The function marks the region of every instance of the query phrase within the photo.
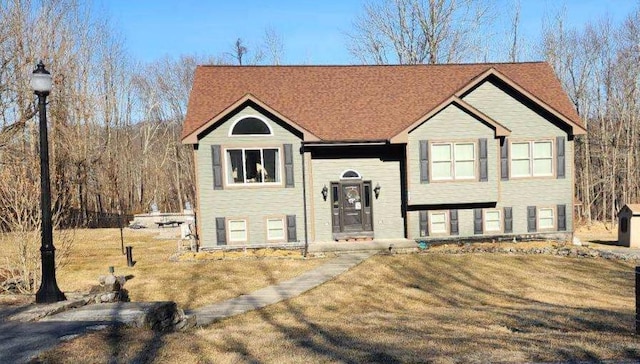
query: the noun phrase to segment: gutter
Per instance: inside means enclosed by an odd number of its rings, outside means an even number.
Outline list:
[[[305,258],[307,257],[309,244],[308,239],[308,221],[307,210],[306,187],[306,181],[305,160],[304,155],[305,151],[304,148],[305,144],[303,142],[300,148],[300,152],[302,164],[302,168],[303,198],[303,205],[304,227],[304,244],[303,255]]]
[[[336,146],[340,147],[347,146],[369,146],[386,145],[390,144],[390,140],[386,139],[381,139],[379,140],[352,141],[347,140],[345,141],[333,141],[311,142],[302,142],[303,147],[311,147]]]

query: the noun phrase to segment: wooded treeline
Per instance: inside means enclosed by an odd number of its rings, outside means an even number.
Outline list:
[[[39,160],[36,98],[28,83],[36,62],[41,59],[52,73],[54,84],[48,99],[47,112],[49,127],[51,183],[53,205],[62,222],[69,224],[75,220],[84,225],[96,212],[114,214],[147,211],[154,200],[165,211],[180,211],[186,201],[194,201],[194,183],[192,151],[180,143],[181,126],[196,64],[208,60],[185,56],[177,59],[162,59],[146,65],[133,62],[127,55],[117,34],[106,21],[97,20],[81,2],[73,0],[27,1],[0,0],[0,188],[0,218],[5,228],[22,224],[21,220],[39,211]],[[16,194],[29,198],[17,198]]]
[[[52,199],[58,222],[87,224],[94,213],[129,214],[148,211],[154,201],[162,211],[180,211],[188,200],[195,204],[194,164],[191,148],[180,144],[180,134],[195,66],[202,63],[259,64],[282,64],[284,50],[283,39],[272,29],[267,29],[260,46],[248,46],[239,39],[230,41],[229,52],[207,57],[186,55],[142,64],[128,55],[121,37],[108,21],[93,13],[94,9],[78,0],[0,0],[0,228],[38,227],[39,201],[38,134],[35,96],[29,85],[31,73],[41,58],[55,80],[48,106]],[[603,18],[578,29],[567,28],[562,12],[548,17],[539,39],[525,39],[520,32],[519,2],[510,2],[514,7],[498,14],[493,0],[380,0],[367,3],[346,40],[353,57],[363,63],[423,63],[549,60],[588,128],[589,135],[576,139],[576,194],[581,218],[602,220],[613,218],[620,203],[640,203],[639,109],[640,53],[640,12],[634,11],[624,23],[616,24]],[[497,29],[498,16],[510,18],[505,29]]]

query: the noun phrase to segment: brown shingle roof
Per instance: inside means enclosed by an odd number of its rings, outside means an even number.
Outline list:
[[[535,97],[568,120],[582,127],[580,119],[549,65],[542,62],[530,63],[375,66],[199,66],[196,71],[183,130],[183,138],[187,137],[240,99],[250,94],[283,116],[325,141],[368,140],[388,140],[404,129],[481,75],[492,68]]]

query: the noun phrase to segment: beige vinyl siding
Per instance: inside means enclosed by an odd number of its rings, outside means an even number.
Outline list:
[[[490,82],[485,82],[464,98],[465,101],[511,130],[511,135],[507,138],[512,141],[523,140],[552,140],[554,144],[554,176],[550,177],[515,178],[500,182],[499,206],[513,206],[513,234],[527,234],[526,206],[554,206],[560,204],[566,204],[567,232],[573,231],[573,205],[574,143],[569,140],[565,140],[565,168],[566,174],[564,179],[556,179],[556,161],[555,140],[557,136],[568,137],[565,132]],[[489,161],[490,165],[496,163]]]
[[[567,234],[573,231],[573,210],[574,143],[570,140],[565,140],[565,179],[557,179],[555,140],[558,135],[567,138],[568,134],[490,82],[485,82],[463,98],[466,102],[511,130],[508,141],[524,141],[549,140],[553,141],[553,177],[512,178],[507,181],[500,181],[499,140],[493,139],[492,129],[491,136],[484,135],[488,141],[489,183],[496,181],[496,208],[502,212],[504,206],[512,208],[512,226],[514,235],[528,235],[527,226],[527,206],[546,207],[554,207],[562,204],[566,206],[566,220]],[[420,184],[419,177],[419,140],[441,140],[450,134],[461,138],[470,137],[467,135],[471,130],[472,136],[483,137],[473,133],[475,129],[469,119],[459,118],[460,110],[451,110],[448,114],[438,115],[409,134],[409,143],[407,151],[409,163],[409,172],[410,204],[434,203],[431,187],[442,182],[423,184],[418,190],[425,194],[416,193],[416,184]],[[473,226],[474,215],[472,209],[458,209],[459,237],[475,236]],[[419,211],[410,211],[408,215],[408,231],[410,239],[419,237]],[[442,203],[455,203],[470,202],[451,193],[444,198],[435,198]],[[480,196],[479,190],[464,190],[464,183],[460,182],[461,187],[458,191]],[[476,126],[491,129],[476,121]],[[481,182],[473,182],[471,186],[481,185]],[[557,220],[557,210],[553,217]],[[538,231],[543,234],[550,231]]]
[[[494,130],[485,124],[472,117],[455,105],[450,105],[439,113],[409,133],[407,144],[409,205],[430,204],[463,203],[497,201],[499,173],[498,168],[499,158],[499,140],[495,138]],[[428,183],[420,183],[420,161],[419,156],[420,140],[428,140],[430,144],[437,142],[475,142],[476,172],[476,178],[472,180],[448,181],[436,181],[432,180]],[[479,138],[487,138],[488,182],[479,182],[478,143]],[[430,147],[429,163],[432,164],[432,155]]]
[[[279,125],[250,107],[247,107],[220,125],[200,140],[197,153],[198,191],[200,195],[200,215],[198,219],[201,229],[201,243],[204,248],[217,245],[215,217],[234,217],[241,216],[247,219],[248,244],[267,243],[266,217],[296,215],[297,239],[304,242],[304,223],[302,193],[302,159],[299,153],[300,139]],[[281,185],[264,185],[230,186],[226,185],[227,177],[224,149],[236,147],[280,147],[281,175]],[[274,133],[270,136],[237,136],[229,137],[229,129],[239,118],[257,115],[268,122]],[[223,176],[225,183],[223,190],[214,190],[211,156],[211,147],[215,144],[221,145],[223,156]],[[284,157],[283,144],[293,144],[294,179],[295,188],[284,188]]]
[[[342,173],[348,169],[353,169],[360,173],[363,181],[371,181],[372,188],[379,184],[381,188],[379,198],[372,197],[373,230],[376,239],[404,238],[404,229],[401,208],[400,165],[398,161],[383,161],[371,158],[356,158],[352,159],[312,159],[312,179],[311,197],[314,210],[312,214],[314,236],[313,241],[333,241],[332,231],[331,188],[331,181],[339,181]],[[330,191],[326,201],[322,198],[321,191],[325,184]]]

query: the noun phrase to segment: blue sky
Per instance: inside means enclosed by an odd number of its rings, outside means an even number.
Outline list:
[[[345,33],[351,32],[353,20],[362,12],[364,0],[287,0],[273,1],[261,0],[210,1],[183,0],[179,1],[161,0],[103,0],[99,7],[110,19],[112,24],[123,36],[126,49],[137,60],[148,62],[165,56],[176,57],[184,54],[219,55],[230,51],[235,40],[241,38],[250,50],[261,42],[267,28],[274,29],[284,42],[284,64],[351,64],[359,62],[348,53]],[[521,0],[521,27],[525,38],[536,40],[542,30],[542,21],[560,7],[565,6],[569,26],[581,27],[584,23],[595,20],[606,14],[615,23],[623,20],[639,3],[633,0],[567,0],[563,2],[550,0]],[[496,0],[503,27],[506,31],[509,20],[507,15],[513,0]]]

